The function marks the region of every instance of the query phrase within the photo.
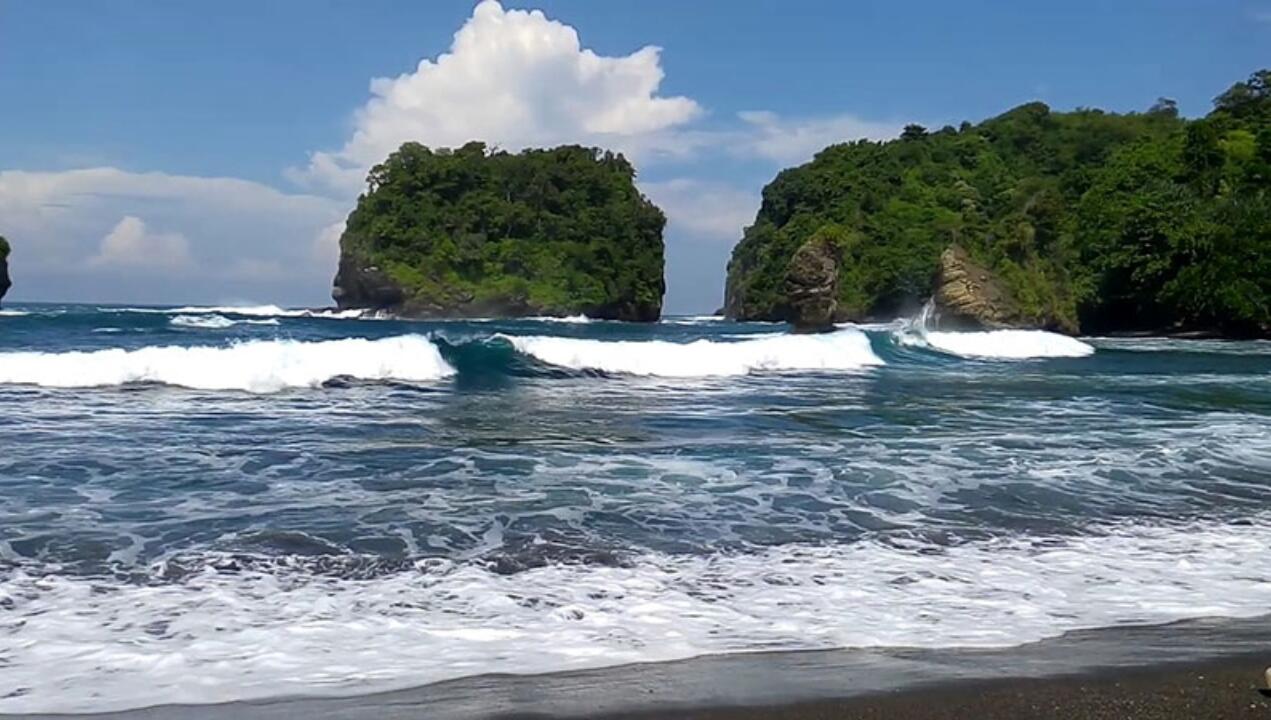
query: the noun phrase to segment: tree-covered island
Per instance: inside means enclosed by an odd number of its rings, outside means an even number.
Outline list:
[[[416,317],[492,317],[583,314],[595,318],[648,321],[658,320],[664,292],[663,213],[636,189],[634,167],[620,154],[575,145],[510,154],[473,141],[457,149],[432,149],[409,141],[369,172],[368,187],[347,220],[333,295],[340,308],[370,308]]]

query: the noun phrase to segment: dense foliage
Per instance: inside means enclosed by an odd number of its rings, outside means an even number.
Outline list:
[[[488,150],[483,143],[473,142],[451,151],[408,142],[369,172],[368,186],[348,220],[341,248],[374,263],[404,290],[406,308],[425,309],[432,313],[573,314],[654,321],[659,315],[663,292],[663,213],[639,193],[634,184],[634,169],[622,155],[576,146],[511,153]]]
[[[985,122],[933,132],[911,124],[896,141],[839,144],[821,151],[811,163],[784,171],[764,189],[761,209],[730,261],[727,310],[737,317],[778,318],[783,314],[782,279],[789,259],[804,240],[819,232],[834,238],[842,253],[839,312],[846,318],[893,315],[930,295],[939,254],[954,243],[997,272],[1034,323],[1091,331],[1141,329],[1210,329],[1235,334],[1266,334],[1271,325],[1271,73],[1263,70],[1216,98],[1214,112],[1199,120],[1180,119],[1173,101],[1163,99],[1146,112],[1121,115],[1086,109],[1057,114],[1041,103],[1026,104]]]
[[[6,260],[11,252],[10,246],[7,240],[4,236],[0,236],[0,261]]]

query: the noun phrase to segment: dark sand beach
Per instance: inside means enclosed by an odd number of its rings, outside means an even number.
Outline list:
[[[1089,630],[1012,648],[848,650],[732,654],[541,675],[488,674],[388,692],[340,697],[292,697],[202,705],[171,705],[92,715],[0,715],[5,717],[113,720],[548,720],[782,720],[877,719],[950,720],[1271,718],[1271,699],[1259,695],[1264,670],[1271,662],[1271,617],[1236,620],[1197,620],[1165,625]]]
[[[951,684],[861,697],[766,707],[716,708],[671,712],[635,713],[611,716],[611,720],[638,720],[657,718],[668,720],[879,720],[893,718],[920,720],[1035,720],[1064,718],[1074,720],[1172,720],[1196,718],[1271,718],[1271,699],[1258,694],[1264,662],[1271,658],[1271,652],[1262,655],[1162,668],[1140,668],[1045,679],[1007,679]]]

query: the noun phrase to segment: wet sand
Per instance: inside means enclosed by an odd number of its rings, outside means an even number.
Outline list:
[[[765,707],[716,708],[673,712],[635,713],[610,716],[609,720],[878,720],[1028,720],[1039,719],[1094,720],[1171,720],[1213,718],[1246,718],[1271,719],[1271,699],[1259,693],[1264,668],[1271,663],[1271,648],[1263,655],[1180,666],[1119,670],[1053,678],[1004,679],[963,682],[860,697]]]

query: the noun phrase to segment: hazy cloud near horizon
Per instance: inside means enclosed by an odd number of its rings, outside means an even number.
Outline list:
[[[668,213],[668,311],[709,311],[719,304],[727,255],[758,207],[760,187],[700,177],[699,167],[717,157],[740,158],[775,168],[809,159],[820,148],[837,141],[895,136],[900,124],[867,122],[848,115],[788,119],[766,111],[747,112],[707,127],[708,110],[692,98],[658,94],[664,77],[659,48],[647,46],[624,56],[604,56],[586,48],[575,29],[535,11],[504,9],[497,1],[484,0],[456,33],[450,51],[421,60],[412,72],[371,80],[369,100],[353,114],[352,132],[337,149],[314,149],[305,165],[279,169],[294,192],[243,179],[131,172],[109,167],[53,172],[0,171],[0,216],[14,245],[15,299],[173,303],[242,301],[313,305],[326,303],[342,224],[363,183],[366,170],[407,139],[433,146],[455,146],[476,138],[508,150],[566,143],[594,144],[628,153],[641,172],[640,187]],[[647,181],[649,167],[659,169],[658,179]]]

